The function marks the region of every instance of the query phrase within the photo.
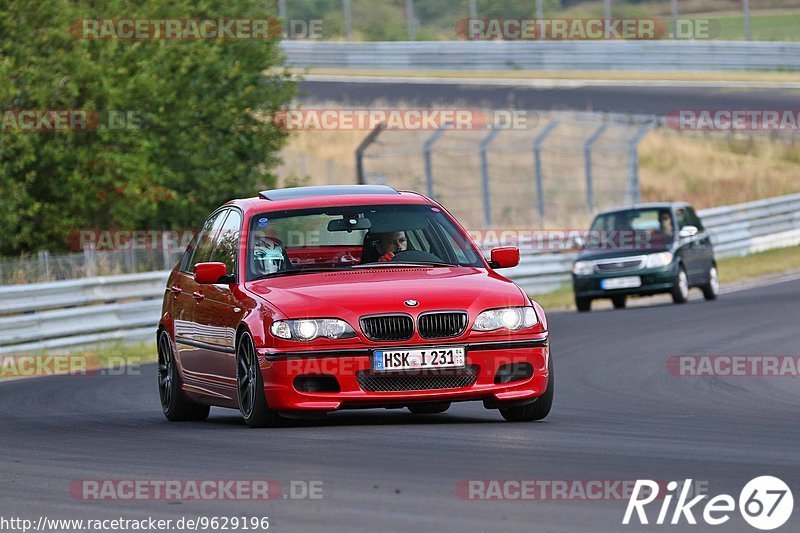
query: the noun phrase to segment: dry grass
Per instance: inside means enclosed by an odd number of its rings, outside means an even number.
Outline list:
[[[800,191],[800,143],[760,136],[737,139],[721,139],[681,133],[662,129],[648,135],[643,141],[639,150],[641,167],[640,174],[642,196],[644,201],[655,201],[679,199],[693,203],[697,209],[742,202],[793,193]]]

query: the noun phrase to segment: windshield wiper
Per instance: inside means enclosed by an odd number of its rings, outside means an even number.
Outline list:
[[[350,268],[369,268],[386,266],[387,267],[397,267],[420,266],[454,267],[459,265],[457,265],[441,262],[408,261],[396,262],[386,261],[388,262],[373,262],[356,265],[354,265]]]
[[[346,267],[311,267],[309,268],[302,268],[278,271],[273,273],[265,274],[254,278],[250,281],[254,281],[289,275],[296,275],[300,274],[313,273],[337,271],[350,270]]]

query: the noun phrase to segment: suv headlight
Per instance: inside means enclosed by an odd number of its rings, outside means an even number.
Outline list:
[[[356,337],[355,332],[351,326],[343,320],[326,318],[328,319],[310,319],[282,320],[276,321],[270,326],[270,331],[273,336],[285,339],[304,341],[310,341],[322,337],[330,339],[338,339]]]
[[[659,253],[654,253],[646,255],[646,261],[645,268],[656,268],[666,266],[672,262],[673,258],[673,254],[670,252],[661,252]]]
[[[576,261],[573,266],[572,272],[576,275],[590,275],[594,273],[594,264],[590,261]]]
[[[489,310],[481,312],[476,319],[472,329],[475,331],[493,331],[501,328],[513,331],[531,327],[538,323],[538,318],[533,307],[513,307]]]

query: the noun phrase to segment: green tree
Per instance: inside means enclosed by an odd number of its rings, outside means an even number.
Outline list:
[[[85,39],[80,31],[79,19],[263,19],[277,15],[263,0],[189,0],[124,2],[120,0],[52,0],[45,2],[6,0],[0,10],[0,112],[5,119],[0,130],[0,254],[17,254],[41,249],[62,250],[75,230],[93,228],[124,228],[128,229],[196,227],[210,210],[231,198],[253,195],[258,188],[272,186],[275,177],[269,173],[286,136],[265,117],[289,104],[297,88],[283,67],[276,34],[268,39],[166,40]],[[92,131],[26,131],[13,128],[8,121],[20,110],[96,110],[104,120]],[[130,119],[123,128],[108,128],[106,116],[120,112]]]

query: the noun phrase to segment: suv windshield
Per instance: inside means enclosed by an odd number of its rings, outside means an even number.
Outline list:
[[[264,277],[304,273],[313,271],[361,268],[375,268],[405,264],[486,267],[468,239],[439,208],[427,205],[370,205],[366,206],[343,206],[287,211],[266,212],[252,217],[248,234],[247,253],[247,279],[252,280]]]
[[[586,240],[586,248],[594,248],[617,247],[621,249],[627,249],[632,246],[638,249],[658,248],[672,242],[675,231],[673,217],[669,207],[660,207],[656,208],[646,208],[617,211],[599,214],[594,220]]]

